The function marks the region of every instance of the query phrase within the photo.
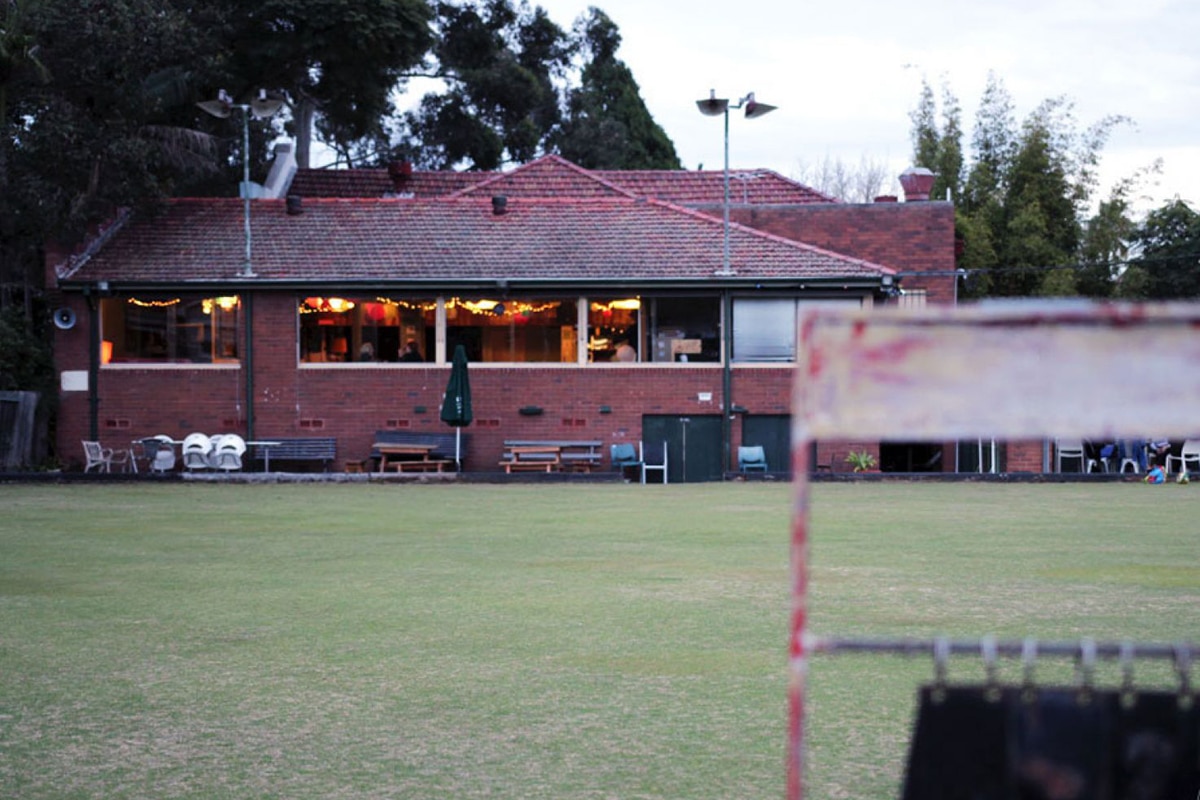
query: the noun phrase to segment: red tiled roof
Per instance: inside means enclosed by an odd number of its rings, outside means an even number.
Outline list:
[[[652,197],[682,205],[721,205],[724,200],[724,174],[722,170],[708,171],[623,170],[619,171],[599,171],[595,173],[639,196]],[[771,170],[759,169],[755,170],[730,170],[730,203],[735,204],[785,204],[836,203],[840,201],[786,178]]]
[[[634,193],[614,185],[603,177],[604,173],[586,170],[558,156],[550,155],[518,167],[507,173],[494,174],[477,183],[458,192],[457,196],[503,195],[509,197],[560,197],[580,198],[625,196],[636,197]]]
[[[548,155],[507,172],[414,172],[404,185],[403,191],[424,198],[453,194],[501,194],[513,197],[594,197],[619,195],[650,197],[686,206],[720,206],[724,200],[724,174],[722,170],[699,171],[669,170],[586,170],[557,155]],[[386,169],[326,170],[299,170],[288,192],[305,197],[381,197],[397,191]],[[730,170],[730,201],[735,204],[786,204],[835,203],[839,201],[769,170]]]
[[[399,183],[393,181],[386,169],[302,169],[297,172],[287,193],[307,198],[376,198],[394,195],[411,195],[418,198],[428,198],[444,196],[468,187],[497,174],[490,172],[418,171]]]
[[[709,279],[722,267],[722,220],[659,201],[621,197],[586,199],[512,198],[504,215],[494,215],[490,197],[421,201],[408,199],[304,200],[302,214],[288,215],[285,201],[262,200],[252,203],[253,268],[258,281],[354,282],[436,282],[440,287],[478,280],[611,282]],[[204,198],[171,200],[159,216],[133,216],[96,252],[59,275],[64,281],[162,284],[171,287],[190,282],[226,282],[239,276],[244,255],[243,208],[241,200]],[[733,224],[730,229],[731,264],[742,280],[819,279],[870,280],[891,269]]]

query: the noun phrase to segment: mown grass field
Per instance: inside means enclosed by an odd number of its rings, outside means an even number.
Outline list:
[[[630,485],[4,485],[0,495],[0,798],[754,798],[783,796],[791,487],[767,482],[657,487]],[[1200,488],[1130,484],[863,484],[817,484],[813,489],[811,605],[814,631],[827,634],[1081,637],[1163,642],[1200,639]],[[822,656],[811,668],[807,787],[809,798],[884,798],[898,795],[916,686],[933,673],[928,661],[890,656]],[[1167,666],[1138,663],[1139,683],[1171,685]],[[965,656],[954,660],[951,677],[977,681],[983,667]],[[1066,662],[1038,667],[1044,681],[1071,679]]]

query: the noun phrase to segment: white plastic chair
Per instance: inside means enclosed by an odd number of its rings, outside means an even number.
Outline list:
[[[213,466],[224,471],[242,470],[242,456],[246,451],[247,447],[244,440],[238,434],[226,434],[221,437],[217,446],[213,451]]]
[[[1117,451],[1119,458],[1119,465],[1117,472],[1122,474],[1126,472],[1126,467],[1129,466],[1134,474],[1140,473],[1141,469],[1140,465],[1141,461],[1138,457],[1137,449],[1141,449],[1143,452],[1140,458],[1145,459],[1144,451],[1145,447],[1144,442],[1137,442],[1133,440],[1119,440],[1117,443]]]
[[[1192,464],[1192,469],[1200,472],[1200,440],[1194,439],[1190,439],[1185,441],[1181,449],[1180,455],[1168,455],[1166,458],[1166,470],[1168,473],[1172,472],[1172,462],[1178,462],[1181,471],[1187,471],[1189,462]]]
[[[1096,460],[1087,458],[1082,440],[1076,439],[1058,439],[1056,443],[1056,471],[1062,473],[1062,460],[1067,459],[1078,459],[1080,464],[1080,472],[1089,473],[1096,464]]]
[[[89,472],[94,468],[98,468],[99,472],[110,472],[113,458],[113,449],[105,448],[97,441],[82,440],[86,459],[85,472]]]
[[[668,458],[667,443],[663,441],[649,445],[641,444],[641,483],[645,485],[648,472],[657,471],[661,473],[663,485],[668,483]]]
[[[163,473],[173,470],[176,464],[176,458],[173,441],[168,435],[158,435],[144,441],[151,459],[150,464],[151,471]]]
[[[181,450],[184,468],[190,470],[206,469],[210,467],[208,457],[212,449],[211,439],[204,433],[191,433],[185,437]]]

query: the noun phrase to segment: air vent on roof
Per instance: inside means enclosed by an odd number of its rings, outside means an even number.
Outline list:
[[[911,167],[902,172],[899,178],[902,187],[905,193],[906,202],[923,201],[928,201],[937,175],[927,168],[921,167]]]
[[[507,196],[493,196],[492,199],[493,214],[498,216],[506,213],[507,207]]]
[[[291,216],[303,214],[302,197],[298,195],[288,195],[286,198],[286,213]]]

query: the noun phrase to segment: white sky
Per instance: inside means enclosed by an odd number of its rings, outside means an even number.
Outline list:
[[[865,158],[887,163],[897,175],[911,163],[910,112],[916,105],[923,75],[938,94],[944,78],[961,103],[965,146],[969,147],[976,109],[990,68],[1001,78],[1013,100],[1018,123],[1044,99],[1064,95],[1074,101],[1078,131],[1108,115],[1130,116],[1134,124],[1119,126],[1103,150],[1101,195],[1119,179],[1162,157],[1163,173],[1139,207],[1151,209],[1176,196],[1200,202],[1200,3],[1189,0],[883,0],[595,0],[619,28],[623,44],[617,55],[630,67],[651,113],[674,143],[685,168],[720,169],[724,160],[721,118],[700,116],[694,103],[715,88],[718,97],[738,98],[749,92],[780,109],[755,121],[730,113],[730,167],[765,167],[795,177],[801,163],[817,164],[828,155],[853,167]],[[587,7],[587,0],[533,0],[566,30]]]

